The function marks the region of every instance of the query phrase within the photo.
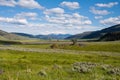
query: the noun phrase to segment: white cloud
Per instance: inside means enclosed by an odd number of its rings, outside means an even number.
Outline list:
[[[28,20],[37,20],[38,18],[37,19],[38,14],[34,12],[23,12],[19,13],[15,15],[12,17],[0,17],[0,22],[3,23],[1,22],[5,23],[12,24],[24,25],[28,25],[28,23],[29,25]]]
[[[88,19],[88,17],[83,16],[77,13],[73,13],[72,15],[68,14],[52,15],[46,15],[45,19],[49,22],[51,23],[58,24],[58,25],[61,24],[64,26],[69,26],[67,25],[76,26],[74,27],[78,26],[77,27],[81,25],[88,25],[93,23]]]
[[[26,19],[22,19],[10,18],[0,17],[0,22],[6,23],[15,24],[23,25],[28,24],[27,20]]]
[[[91,7],[90,10],[90,12],[94,13],[92,14],[101,15],[107,15],[111,13],[106,10],[98,10],[94,8],[96,7]]]
[[[23,12],[18,14],[17,15],[16,13],[15,18],[28,18],[32,20],[36,20],[38,15],[37,13],[33,12]]]
[[[60,5],[63,7],[67,7],[71,9],[76,9],[80,8],[79,3],[77,2],[71,2],[63,1]]]
[[[40,18],[37,13],[31,12],[25,12],[19,13],[12,17],[0,17],[0,25],[3,25],[2,29],[3,28],[8,28],[11,30],[9,31],[14,31],[14,30],[19,32],[19,31],[23,32],[27,32],[33,34],[44,34],[57,33],[61,33],[66,34],[64,33],[69,33],[73,34],[80,33],[87,30],[93,30],[97,28],[89,25],[93,24],[92,23],[92,22],[88,17],[81,15],[78,13],[71,13],[69,14],[65,13],[64,9],[58,7],[56,8],[48,9],[44,10],[44,12],[45,16],[42,17],[46,18],[41,20],[43,21],[39,22],[39,21],[34,22],[33,20],[33,22],[28,19],[30,19],[37,18],[35,17]],[[40,4],[35,0],[15,0],[16,2],[15,6],[21,6],[27,8],[33,9],[38,8],[36,9],[41,9]],[[74,7],[76,6],[68,7],[71,9],[76,9],[80,8],[80,6]],[[6,27],[3,26],[5,25]],[[29,27],[29,31],[28,29]],[[4,24],[5,23],[7,24]]]
[[[96,16],[93,18],[98,19],[102,19],[104,17],[102,16]]]
[[[58,8],[46,9],[44,12],[44,14],[63,14],[64,13],[64,9],[57,7]]]
[[[111,2],[107,4],[104,3],[100,3],[94,4],[99,7],[103,7],[110,8],[116,5],[118,5],[118,2]]]
[[[26,28],[27,29],[28,29],[28,27],[27,28],[25,27],[28,26],[29,26],[29,30],[29,31],[31,30],[32,32],[28,32],[28,33],[37,34],[52,34],[50,33],[60,34],[58,33],[64,34],[68,33],[73,34],[82,32],[86,30],[92,30],[96,28],[88,25],[93,23],[88,19],[90,18],[83,16],[78,13],[68,14],[62,13],[64,14],[58,14],[60,15],[56,14],[52,15],[50,14],[46,14],[45,17],[44,21],[41,25],[41,23],[28,23],[25,25],[23,25],[22,24],[22,28],[24,26],[24,30]],[[17,27],[21,27],[21,25],[17,25],[19,26]]]
[[[0,0],[0,6],[7,6],[11,7],[20,6],[26,8],[33,9],[37,8],[38,9],[44,9],[44,7],[40,5],[37,1],[33,0],[17,0],[19,1],[13,0]]]
[[[33,0],[19,0],[17,4],[22,7],[33,9],[38,8],[39,9],[43,9],[43,8],[37,1]]]
[[[99,27],[98,27],[87,25],[79,25],[79,27],[75,26],[66,25],[68,26],[58,24],[44,23],[40,24],[42,23],[29,23],[25,25],[11,24],[7,25],[9,24],[0,24],[0,28],[3,30],[11,32],[20,32],[32,34],[38,34],[36,35],[41,34],[49,34],[53,33],[57,34],[61,33],[62,34],[76,34],[81,33],[85,31],[91,31],[96,30],[101,28]]]
[[[32,32],[30,33],[37,34],[49,34],[53,33],[57,34],[61,33],[62,34],[76,34],[81,33],[85,31],[92,31],[100,28],[101,27],[97,27],[88,25],[81,25],[77,26],[69,24],[70,25],[66,24],[68,25],[59,24],[47,23],[39,24],[41,23],[36,24],[32,23],[33,24],[28,24],[28,25]],[[25,27],[24,30],[26,27],[25,25]]]
[[[93,23],[89,20],[89,18],[79,14],[80,13],[74,13],[72,14],[68,14],[52,15],[46,15],[45,20],[46,18],[45,22],[39,23],[37,23],[27,22],[27,19],[23,18],[22,20],[22,18],[18,18],[15,16],[12,18],[8,18],[0,17],[0,26],[3,26],[2,29],[5,29],[9,31],[10,32],[15,32],[13,31],[20,32],[24,32],[32,34],[52,34],[50,33],[60,34],[58,33],[64,34],[68,33],[71,34],[75,34],[83,32],[87,30],[88,31],[97,29],[98,28],[88,25]],[[3,24],[3,23],[7,23],[8,24]],[[29,31],[28,29],[29,27]],[[4,27],[5,26],[7,27]]]
[[[116,17],[112,17],[102,20],[100,20],[100,23],[106,25],[111,25],[120,24],[120,16]]]
[[[14,7],[16,4],[15,0],[0,0],[0,6],[5,6]]]

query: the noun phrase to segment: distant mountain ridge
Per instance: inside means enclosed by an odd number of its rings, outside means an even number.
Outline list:
[[[44,39],[48,40],[49,39],[65,39],[67,37],[72,36],[69,34],[54,34],[42,35],[35,35],[24,33],[12,33],[14,34],[26,37],[33,38]]]
[[[113,32],[117,32],[120,31],[120,24],[116,25],[100,30],[91,32],[86,32],[79,34],[67,37],[66,39],[92,39],[99,38],[107,33]]]
[[[31,38],[35,38],[35,36],[31,34],[23,33],[12,32],[12,34],[13,34],[26,37]]]
[[[120,32],[120,24],[116,25],[100,30],[96,31],[86,32],[79,34],[74,35],[68,34],[55,34],[41,35],[35,35],[23,33],[10,33],[0,30],[0,40],[20,40],[32,38],[43,39],[48,39],[46,40],[50,39],[48,40],[53,39],[98,39],[102,37],[103,36],[108,33],[112,33],[112,35],[119,35],[119,33],[113,33],[116,32]]]
[[[38,35],[35,37],[42,39],[64,39],[69,36],[72,36],[69,34],[50,34],[46,35]]]
[[[28,39],[28,38],[21,36],[10,33],[6,32],[7,31],[0,30],[0,40],[19,40]]]

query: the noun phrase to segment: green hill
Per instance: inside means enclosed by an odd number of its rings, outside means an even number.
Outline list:
[[[116,25],[100,30],[91,32],[85,32],[81,34],[74,35],[67,38],[65,39],[95,39],[96,38],[97,39],[106,34],[107,33],[120,31],[120,24]]]
[[[3,31],[4,30],[0,30],[0,40],[21,40],[28,39],[28,38],[17,35]]]
[[[110,32],[112,33],[108,33],[106,34],[99,38],[101,39],[98,40],[103,41],[113,41],[120,40],[120,32]]]

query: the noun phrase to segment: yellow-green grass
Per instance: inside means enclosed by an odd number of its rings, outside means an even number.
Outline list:
[[[64,53],[52,53],[46,52],[48,53],[42,52],[26,52],[22,51],[4,50],[0,50],[0,70],[4,70],[5,71],[1,74],[0,75],[0,80],[102,80],[100,79],[107,80],[114,80],[112,79],[119,80],[120,78],[120,76],[115,74],[106,74],[108,73],[100,68],[95,68],[92,72],[88,73],[82,73],[76,72],[72,70],[72,64],[78,62],[89,62],[101,64],[101,65],[104,64],[112,65],[114,67],[120,68],[120,56],[114,55],[114,52],[113,54],[114,56],[107,54],[109,55],[90,54],[92,53],[87,52],[80,54],[72,53],[74,54]],[[40,75],[39,72],[44,73],[44,75]],[[57,66],[57,67],[54,66],[58,65]]]
[[[96,42],[90,42],[92,43],[88,43],[84,44],[86,43],[80,43],[83,45],[77,46],[75,45],[71,46],[67,45],[62,48],[63,49],[77,50],[90,51],[100,51],[113,52],[120,52],[120,42],[98,42],[94,43]]]
[[[51,44],[25,44],[21,45],[11,45],[14,46],[25,48],[36,48],[45,49],[49,49],[50,48]]]
[[[61,47],[62,44],[56,43],[54,43],[58,45],[57,49],[68,49],[63,51],[62,53],[55,49],[52,49],[53,52],[50,52],[49,53],[51,44],[39,44],[35,45],[35,44],[30,45],[26,44],[20,45],[1,45],[2,49],[1,47],[0,54],[0,80],[118,80],[120,79],[120,75],[116,74],[108,74],[109,69],[105,70],[103,70],[101,66],[106,65],[112,66],[112,68],[118,68],[120,71],[120,42],[119,41],[115,42],[80,42],[81,46],[75,45],[71,45],[67,43],[65,44]],[[73,70],[73,64],[77,62],[89,62],[97,64],[101,64],[100,65],[94,68],[91,72],[87,73],[83,73],[77,72]],[[9,50],[11,49],[2,50],[3,48],[8,48],[6,47],[18,48],[20,48],[19,47],[27,50],[27,48],[32,49],[30,53],[30,51],[16,51],[20,49],[15,49]],[[43,48],[43,53],[42,51],[40,52],[32,52],[32,50],[34,51],[35,48],[39,50],[39,49],[42,50]],[[45,52],[44,50],[48,50],[48,53],[47,51]],[[83,52],[79,53],[81,52],[79,51],[85,51]],[[70,54],[69,51],[69,50],[71,50]],[[94,52],[95,50],[96,52],[95,54]],[[76,50],[77,52],[74,51]],[[40,74],[42,73],[43,75]]]
[[[82,45],[78,46],[79,45],[71,45],[67,43],[63,43],[63,44],[62,48],[61,45],[62,43],[60,42],[61,43],[60,45],[58,41],[58,43],[54,43],[58,45],[59,46],[55,48],[62,49],[74,50],[87,51],[98,51],[113,52],[120,52],[120,41],[114,41],[112,42],[80,42],[78,43]],[[43,44],[39,44],[35,45],[36,44],[28,45],[29,44],[21,45],[14,45],[18,47],[31,48],[39,48],[50,49],[50,46],[53,44],[48,43],[50,44],[46,44],[45,41]]]

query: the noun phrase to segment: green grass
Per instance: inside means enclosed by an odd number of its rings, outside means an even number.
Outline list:
[[[100,51],[113,52],[120,52],[120,42],[115,42],[115,43],[113,42],[109,43],[111,42],[107,43],[106,43],[100,42],[102,43],[93,43],[85,44],[83,43],[84,46],[77,46],[75,45],[71,46],[67,45],[62,48],[63,49],[77,50],[90,51]]]
[[[12,45],[15,46],[25,48],[37,48],[46,49],[50,48],[50,45],[52,44],[39,44],[41,45],[37,44],[25,44],[21,45]]]
[[[80,42],[80,44],[84,45],[82,46],[78,46],[74,45],[70,46],[69,44],[64,44],[66,45],[63,44],[65,46],[59,47],[56,48],[61,49],[73,50],[86,51],[98,51],[113,52],[120,52],[120,41],[115,41],[111,42]],[[31,44],[27,44],[23,45],[14,45],[17,46],[25,48],[39,48],[46,49],[50,49],[50,46],[53,44],[39,44],[37,45],[33,44],[29,45]],[[59,43],[60,42],[56,43],[57,45],[58,43],[58,46],[62,44],[60,44]]]
[[[4,47],[2,48],[0,48],[0,80],[120,80],[120,46],[119,40],[118,42],[83,42],[84,46],[76,46],[78,45],[71,46],[68,44],[66,44],[61,47],[61,44],[57,43],[58,47],[52,50],[53,52],[49,52],[51,49],[50,48],[51,44],[47,44],[35,45],[34,44],[30,45],[8,45],[10,46],[4,45],[6,46],[2,45],[0,47]],[[90,71],[86,73],[77,71],[74,70],[73,64],[77,62],[82,62],[86,63],[90,62],[94,64],[99,64]],[[3,48],[7,48],[8,47],[17,48],[21,47],[20,48],[28,49],[27,48],[34,50],[36,49],[41,50],[42,50],[44,51],[42,52],[23,51],[19,51],[16,49],[11,50],[9,49],[3,50]],[[117,72],[107,73],[114,69],[118,69],[118,71],[119,75],[115,73]],[[60,51],[64,51],[65,52],[55,52],[53,51],[59,51],[56,49],[65,49]],[[85,67],[85,71],[86,70],[86,66],[83,66],[83,71]],[[45,52],[44,50],[49,50],[48,51]],[[69,51],[67,50],[71,50],[71,52]],[[108,67],[104,66],[107,65]],[[85,52],[80,52],[83,51]],[[96,51],[95,53],[93,52]]]
[[[108,75],[106,72],[99,68],[99,69],[96,68],[93,72],[89,73],[81,73],[72,71],[72,64],[76,62],[89,62],[102,64],[106,64],[111,65],[115,67],[120,67],[120,56],[113,56],[108,54],[106,57],[106,55],[92,54],[87,53],[81,54],[73,54],[65,53],[67,54],[55,53],[47,53],[29,52],[20,51],[6,50],[0,50],[0,69],[4,70],[4,73],[0,75],[0,79],[3,80],[67,80],[65,79],[72,80],[97,80],[95,79],[101,80],[103,77],[103,79],[112,80],[114,77],[116,80],[120,79],[119,75]],[[46,76],[39,75],[38,73],[42,71],[44,71],[46,72]],[[55,68],[54,65],[60,66],[62,68]],[[31,72],[27,72],[30,68]]]

